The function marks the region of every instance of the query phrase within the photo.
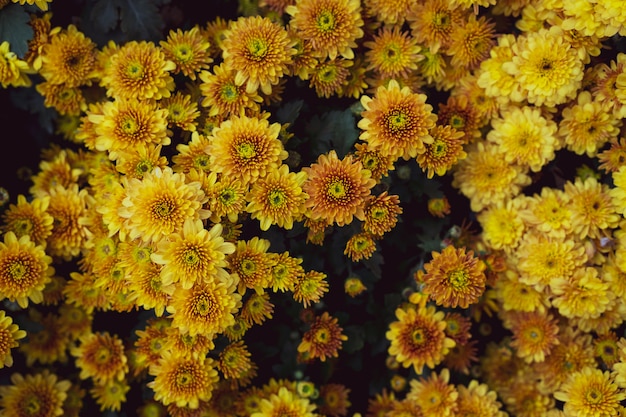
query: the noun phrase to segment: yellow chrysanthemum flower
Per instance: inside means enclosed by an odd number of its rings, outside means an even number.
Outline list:
[[[417,70],[417,62],[424,57],[419,54],[421,48],[417,43],[416,39],[410,36],[409,32],[401,32],[399,26],[394,26],[393,29],[386,27],[381,28],[378,33],[374,35],[372,40],[364,42],[363,45],[368,49],[365,53],[366,69],[375,71],[379,74],[381,78],[387,78],[406,77],[412,71]]]
[[[119,152],[132,148],[136,148],[141,144],[169,145],[171,141],[167,129],[167,110],[159,108],[155,102],[130,98],[106,102],[101,109],[102,114],[92,114],[88,116],[90,122],[94,123],[97,136],[95,143],[96,150],[108,153],[111,160],[119,158]]]
[[[210,164],[213,171],[240,179],[246,184],[251,183],[260,177],[264,177],[269,172],[279,167],[288,155],[278,137],[281,127],[279,123],[270,124],[266,118],[239,116],[233,116],[215,128],[205,151],[210,155]]]
[[[127,229],[130,239],[140,238],[145,242],[157,242],[162,238],[174,232],[182,230],[184,224],[187,219],[207,219],[210,213],[202,208],[207,199],[198,182],[187,183],[183,174],[173,172],[171,168],[167,167],[165,169],[155,168],[153,172],[146,173],[142,180],[131,178],[126,184],[126,196],[122,202],[122,206],[118,208],[118,214],[125,220],[123,227]]]
[[[512,47],[514,54],[510,61],[503,63],[502,69],[513,76],[521,88],[522,95],[521,99],[526,99],[529,103],[539,106],[544,105],[552,107],[574,98],[581,85],[584,73],[583,69],[584,65],[575,49],[565,41],[560,28],[553,25],[549,30],[543,29],[520,36]],[[516,101],[517,97],[511,97]]]
[[[190,29],[183,31],[180,29],[175,30],[170,30],[166,40],[159,43],[163,51],[166,59],[175,63],[176,67],[173,71],[174,74],[181,73],[192,80],[196,80],[196,74],[207,68],[213,60],[209,54],[210,43],[200,30],[199,26],[195,26]]]
[[[17,373],[11,375],[11,384],[0,386],[0,409],[5,416],[31,416],[52,417],[64,415],[64,401],[66,401],[68,391],[72,385],[69,380],[59,380],[57,375],[48,370],[44,370],[38,373],[24,375]]]
[[[451,126],[447,125],[435,125],[430,129],[429,133],[432,138],[432,143],[425,143],[425,152],[418,154],[416,159],[420,167],[426,174],[429,179],[433,178],[435,174],[439,176],[445,175],[459,160],[464,159],[467,155],[463,148],[465,141],[465,133],[457,130]]]
[[[129,370],[127,357],[125,353],[125,348],[122,340],[115,334],[111,334],[106,331],[104,332],[90,332],[83,335],[79,338],[78,344],[70,348],[70,353],[76,358],[75,363],[80,371],[79,377],[82,379],[92,378],[94,381],[102,383],[112,380],[123,381]]]
[[[310,42],[314,55],[321,59],[327,57],[333,60],[339,55],[347,59],[354,59],[354,53],[353,48],[357,47],[356,40],[365,35],[362,27],[364,23],[361,17],[361,6],[359,0],[296,0],[295,5],[291,5],[285,8],[285,13],[291,16],[290,24],[300,36]]]
[[[47,4],[52,2],[52,0],[10,0],[14,3],[18,3],[21,5],[27,4],[30,5],[35,5],[42,11],[48,11],[49,4]]]
[[[96,76],[97,52],[96,45],[91,39],[87,37],[73,25],[69,25],[66,29],[61,31],[50,39],[50,42],[43,47],[41,56],[42,60],[41,68],[39,72],[46,80],[52,84],[63,84],[69,87],[77,87],[83,85],[90,85]]]
[[[19,346],[21,344],[17,341],[27,336],[25,331],[19,328],[17,324],[13,323],[13,320],[11,316],[7,316],[5,310],[0,310],[0,370],[4,367],[11,367],[13,364],[13,358],[11,354],[11,349]]]
[[[424,417],[448,417],[456,415],[457,406],[458,392],[454,384],[450,384],[450,372],[448,368],[443,368],[438,374],[434,372],[428,377],[422,377],[410,380],[410,389],[405,397],[421,405],[420,409],[423,413]]]
[[[567,380],[554,395],[557,400],[564,402],[563,409],[565,417],[575,416],[588,417],[603,415],[618,415],[618,410],[620,408],[620,402],[626,399],[626,394],[615,383],[609,372],[591,367],[585,367],[582,370],[572,373]]]
[[[512,268],[499,275],[494,287],[497,300],[503,311],[523,311],[528,312],[537,311],[542,312],[546,310],[550,305],[547,292],[538,290],[533,286],[524,283],[519,280],[519,273]]]
[[[268,252],[270,245],[270,240],[255,236],[246,241],[242,240],[237,241],[235,250],[227,259],[231,273],[237,277],[236,280],[238,284],[238,292],[243,295],[246,289],[253,289],[258,293],[263,292],[264,288],[268,287],[271,274],[272,260]]]
[[[324,295],[329,289],[327,278],[327,274],[314,270],[305,272],[302,276],[300,276],[295,284],[292,295],[294,300],[302,304],[307,309],[312,303],[318,303]]]
[[[410,25],[412,35],[417,40],[419,44],[427,47],[433,55],[441,49],[444,53],[448,48],[451,40],[450,36],[455,27],[461,26],[466,18],[467,13],[458,7],[452,7],[449,1],[445,0],[427,0],[419,2],[414,2],[408,12],[406,18]]]
[[[222,63],[213,67],[212,71],[203,71],[198,75],[202,82],[199,87],[203,97],[201,105],[209,109],[208,116],[217,116],[240,115],[243,113],[251,115],[257,114],[260,109],[260,104],[264,100],[255,89],[253,92],[246,92],[246,85],[237,85],[235,82],[237,71]]]
[[[302,340],[297,348],[298,352],[306,354],[309,360],[318,358],[323,362],[328,358],[337,357],[344,341],[348,340],[348,337],[343,333],[343,329],[338,324],[338,319],[329,315],[327,311],[321,315],[316,317],[308,329],[304,334]]]
[[[27,87],[33,84],[32,82],[28,75],[28,74],[32,72],[27,62],[18,58],[16,54],[10,50],[10,45],[8,41],[3,41],[0,45],[0,84],[3,88],[12,87]]]
[[[522,358],[526,363],[543,362],[550,353],[553,347],[559,344],[558,334],[559,332],[557,321],[554,316],[544,311],[525,312],[519,311],[511,311],[504,316],[504,325],[512,331],[513,335],[510,346],[514,349],[518,357]]]
[[[396,309],[395,313],[397,320],[391,323],[385,335],[391,343],[388,349],[389,354],[394,357],[396,361],[406,368],[412,366],[417,374],[421,374],[424,366],[433,368],[441,362],[445,356],[456,344],[453,339],[446,336],[445,331],[447,325],[444,319],[444,311],[437,311],[434,306],[415,306],[417,307],[400,308]]]
[[[169,165],[166,157],[161,155],[162,145],[156,145],[153,143],[141,143],[134,146],[121,150],[116,153],[116,170],[130,178],[142,179],[145,174],[152,171],[156,167],[163,169]]]
[[[520,198],[515,198],[510,200],[496,202],[484,210],[477,214],[477,219],[481,226],[482,230],[482,237],[485,243],[491,248],[495,250],[503,250],[510,254],[518,245],[526,228],[521,213],[524,206],[525,200]]]
[[[13,232],[7,232],[4,236],[4,241],[0,243],[0,297],[17,302],[22,309],[28,307],[29,301],[40,304],[43,300],[43,289],[54,273],[54,269],[51,265],[53,260],[44,250],[43,246],[37,245],[31,241],[29,235],[24,235],[18,239]]]
[[[477,17],[472,13],[467,20],[463,20],[461,24],[453,28],[450,34],[450,43],[444,54],[451,56],[451,65],[455,68],[465,68],[473,70],[477,69],[480,65],[482,61],[489,57],[491,48],[497,44],[495,40],[496,36],[495,22],[485,16]]]
[[[473,379],[466,385],[461,384],[457,385],[458,394],[458,404],[457,415],[473,415],[480,416],[503,417],[509,416],[506,412],[502,410],[502,405],[497,399],[499,395],[486,384]]]
[[[104,382],[95,382],[93,387],[89,391],[92,397],[100,408],[100,411],[110,410],[111,411],[120,411],[122,404],[126,402],[126,395],[132,386],[125,380],[109,380]]]
[[[293,291],[296,283],[305,273],[304,269],[301,265],[303,259],[291,256],[288,251],[286,251],[279,254],[275,253],[270,254],[271,261],[272,263],[270,284],[267,286],[271,288],[273,292],[278,292]]]
[[[253,219],[259,219],[261,230],[268,230],[270,226],[274,224],[287,230],[292,229],[294,221],[300,221],[306,210],[304,204],[309,195],[302,191],[302,186],[308,175],[302,171],[297,173],[289,172],[289,167],[283,164],[276,170],[269,172],[267,176],[260,178],[253,183],[247,198],[249,202],[246,209]]]
[[[232,386],[239,387],[247,385],[251,378],[248,377],[256,372],[256,364],[250,358],[251,354],[244,342],[241,340],[228,345],[219,353],[219,357],[217,365],[218,370],[223,374],[225,380],[230,380]]]
[[[468,148],[466,158],[458,162],[454,169],[452,185],[460,190],[462,194],[469,198],[472,211],[479,212],[484,208],[498,201],[517,195],[523,186],[530,184],[531,180],[525,169],[518,165],[510,164],[505,161],[504,156],[497,145],[490,143],[477,142],[474,146]]]
[[[572,231],[572,212],[570,208],[570,198],[566,193],[561,190],[549,187],[542,187],[540,194],[536,194],[529,198],[523,199],[526,204],[521,209],[519,214],[529,229],[533,229],[544,235],[557,239],[562,239]]]
[[[211,337],[223,331],[235,322],[234,314],[241,308],[241,295],[236,292],[236,281],[222,282],[214,281],[198,282],[188,289],[177,288],[174,293],[166,309],[168,313],[172,314],[172,326],[178,328],[181,333],[193,336],[200,335]]]
[[[235,246],[221,237],[222,227],[219,223],[215,225],[209,230],[205,229],[201,220],[195,220],[187,219],[184,224],[182,230],[169,235],[158,243],[156,251],[151,254],[151,258],[155,263],[164,265],[160,272],[162,285],[167,285],[171,283],[177,283],[184,289],[190,289],[194,283],[212,280],[226,281],[230,280],[230,274],[224,269],[227,265],[225,256],[235,251]]]
[[[200,402],[210,400],[219,379],[215,361],[209,357],[199,358],[173,354],[171,351],[162,351],[162,357],[157,364],[150,367],[149,372],[155,379],[146,385],[153,390],[155,399],[165,405],[174,404],[179,407],[187,407],[192,410],[198,409]]]
[[[175,86],[170,72],[176,70],[176,64],[165,57],[165,53],[152,42],[142,41],[138,42],[133,40],[114,50],[104,68],[100,84],[105,88],[108,96],[121,99],[135,99],[139,100],[150,99],[158,100],[164,97],[169,97]]]
[[[188,94],[185,94],[180,91],[177,91],[171,96],[160,101],[160,107],[167,110],[168,127],[177,127],[188,132],[195,132],[197,128],[196,121],[200,116],[200,112],[198,109],[198,103],[192,100],[192,96]]]
[[[225,38],[222,44],[223,51],[222,53],[224,65],[236,71],[235,80],[235,85],[244,85],[247,93],[252,94],[259,89],[266,95],[272,94],[272,87],[278,84],[280,79],[289,72],[288,67],[292,62],[292,58],[296,51],[293,46],[295,42],[289,37],[285,28],[273,22],[269,18],[260,16],[242,16],[230,24],[228,29],[224,34]]]
[[[425,143],[432,143],[433,139],[428,132],[434,126],[438,116],[432,113],[433,107],[425,102],[427,98],[425,94],[413,93],[409,87],[401,88],[397,81],[391,80],[387,87],[383,86],[378,87],[373,98],[366,96],[362,96],[361,100],[364,110],[358,123],[358,127],[363,130],[359,137],[374,148],[380,148],[383,154],[402,158],[407,160],[425,152]]]
[[[284,415],[288,415],[291,417],[313,417],[318,414],[313,413],[316,408],[315,404],[310,402],[308,398],[299,397],[295,392],[283,386],[278,388],[276,392],[272,393],[261,399],[259,406],[259,411],[251,414],[251,417],[276,417]]]
[[[552,279],[549,286],[552,297],[551,302],[553,307],[557,308],[561,315],[568,318],[574,318],[581,317],[587,319],[593,319],[597,318],[607,310],[612,307],[615,300],[615,296],[610,290],[609,283],[602,279],[599,275],[598,269],[591,267],[583,267],[577,269],[571,276],[566,278],[560,277]]]
[[[32,241],[39,245],[43,244],[52,232],[53,226],[53,217],[47,212],[50,196],[44,196],[40,198],[35,197],[29,202],[24,195],[20,193],[15,204],[10,204],[8,208],[2,213],[2,222],[0,229],[4,233],[11,231],[19,238],[24,235],[29,235]]]
[[[487,140],[498,145],[499,149],[507,163],[519,165],[523,167],[529,167],[531,171],[538,172],[549,162],[554,159],[556,150],[560,147],[556,137],[557,127],[556,123],[543,117],[539,108],[527,106],[519,107],[512,106],[501,111],[501,115],[491,120],[492,129],[487,135]]]

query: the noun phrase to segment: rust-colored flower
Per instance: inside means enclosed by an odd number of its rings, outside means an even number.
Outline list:
[[[329,315],[326,311],[320,316],[316,317],[314,321],[304,335],[302,340],[297,349],[301,353],[306,352],[308,359],[318,358],[323,362],[328,358],[337,357],[343,343],[348,337],[343,334],[343,329],[339,326],[337,318]]]
[[[76,365],[80,370],[79,378],[84,379],[91,378],[95,381],[100,382],[104,382],[115,379],[120,380],[124,379],[129,370],[127,358],[124,345],[121,339],[115,334],[112,335],[108,332],[90,332],[80,337],[78,345],[71,347],[70,352],[76,359]]]

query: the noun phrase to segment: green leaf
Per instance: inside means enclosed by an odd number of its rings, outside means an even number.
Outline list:
[[[278,122],[282,124],[288,123],[293,124],[299,115],[305,100],[294,100],[286,103],[279,108],[276,113],[276,117]]]
[[[353,353],[360,350],[364,347],[365,334],[363,327],[354,325],[344,327],[344,334],[349,338],[345,341],[344,341],[342,350],[348,353]]]
[[[155,41],[161,38],[161,32],[164,27],[164,22],[158,8],[154,2],[150,0],[119,0],[121,5],[120,16],[120,28],[130,39],[139,40],[150,40]]]
[[[10,45],[10,50],[16,54],[20,58],[24,57],[28,50],[28,43],[33,37],[34,33],[32,27],[29,25],[30,17],[25,8],[17,4],[10,4],[0,10],[0,43],[4,41],[8,41]]]
[[[339,158],[343,158],[352,148],[357,139],[359,134],[356,128],[355,118],[350,109],[342,110],[333,110],[324,114],[320,117],[314,117],[307,126],[307,130],[311,133],[313,141],[313,151],[319,155],[327,152],[331,149],[335,149]]]
[[[118,26],[120,17],[120,6],[121,8],[120,0],[95,0],[92,5],[89,14],[89,16],[93,29],[99,32],[106,33],[114,30]]]

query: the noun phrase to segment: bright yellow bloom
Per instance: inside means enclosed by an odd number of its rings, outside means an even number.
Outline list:
[[[31,241],[29,235],[24,235],[18,239],[13,232],[7,232],[4,236],[4,241],[0,243],[0,297],[17,302],[22,309],[28,307],[29,301],[40,304],[43,300],[43,289],[50,280],[55,271],[52,265],[52,258],[46,254],[43,247],[38,245]]]
[[[177,288],[172,296],[170,303],[165,310],[172,315],[172,326],[180,329],[181,333],[193,336],[198,335],[213,337],[224,330],[235,322],[234,314],[241,308],[241,295],[235,292],[236,288],[235,282],[204,281],[206,282],[197,282],[189,289]]]
[[[186,219],[184,223],[182,230],[169,235],[167,239],[163,239],[158,243],[156,251],[151,254],[151,260],[164,266],[160,273],[162,285],[167,285],[171,283],[177,283],[184,289],[190,289],[194,283],[215,280],[227,282],[230,278],[230,274],[224,269],[227,265],[225,256],[235,251],[235,246],[221,237],[222,227],[219,223],[215,225],[209,230],[205,229],[201,220]]]
[[[420,404],[424,417],[448,417],[456,415],[458,394],[456,387],[450,383],[450,370],[444,367],[439,374],[432,372],[428,378],[422,377],[410,380],[410,390],[406,395],[407,398]]]
[[[257,293],[261,293],[268,286],[271,275],[272,260],[268,252],[270,245],[270,241],[254,235],[250,240],[246,241],[241,240],[237,242],[235,251],[227,258],[231,273],[235,276],[238,284],[238,292],[243,295],[246,289],[254,289]]]
[[[53,217],[47,212],[50,196],[44,196],[40,198],[35,197],[29,202],[24,195],[18,195],[16,204],[10,204],[8,208],[2,213],[2,224],[0,224],[0,229],[4,233],[11,231],[19,238],[24,235],[29,235],[32,241],[39,245],[43,244],[48,236],[52,233],[53,225]]]
[[[572,212],[572,224],[573,232],[581,239],[588,237],[593,239],[602,237],[607,234],[609,230],[617,228],[619,222],[621,218],[610,194],[610,189],[608,185],[600,182],[593,177],[589,177],[583,180],[579,176],[573,181],[567,181],[564,185],[564,191],[570,198],[570,208]]]
[[[561,315],[568,318],[572,318],[581,317],[587,319],[593,319],[597,318],[613,305],[616,296],[610,291],[609,283],[600,277],[597,269],[593,267],[580,267],[569,277],[559,277],[555,278],[550,281],[550,290],[552,294],[551,300],[553,307],[557,308]]]
[[[394,26],[392,30],[387,27],[381,28],[378,33],[374,35],[372,40],[364,42],[363,45],[368,49],[365,53],[365,58],[367,65],[366,69],[375,71],[379,74],[381,78],[388,78],[405,77],[412,71],[417,70],[417,62],[424,57],[419,54],[421,48],[417,45],[417,40],[412,37],[406,32],[400,32],[400,26]]]
[[[195,132],[197,128],[196,121],[200,116],[200,112],[198,109],[198,103],[192,100],[192,96],[181,92],[182,91],[177,91],[171,97],[160,100],[160,107],[167,110],[168,127],[177,127],[188,132]]]
[[[131,388],[129,384],[126,380],[110,380],[103,382],[96,382],[92,388],[89,391],[95,401],[100,407],[100,411],[110,410],[111,411],[120,411],[122,404],[126,402],[126,394]]]
[[[80,371],[79,378],[84,379],[91,378],[95,381],[100,382],[105,382],[111,380],[116,380],[120,381],[124,379],[129,370],[128,363],[123,342],[116,334],[111,334],[105,331],[96,333],[90,332],[81,336],[77,345],[70,348],[70,353],[76,358],[75,362]]]
[[[506,412],[501,410],[502,405],[497,399],[498,397],[496,392],[490,389],[488,385],[473,379],[466,385],[461,384],[457,385],[458,393],[458,407],[457,412],[459,416],[468,415],[499,417],[505,417],[509,415]]]
[[[154,376],[154,380],[146,385],[154,391],[154,398],[165,405],[174,404],[179,407],[187,407],[193,410],[198,408],[201,401],[209,401],[211,397],[219,379],[215,361],[208,357],[198,358],[175,354],[167,350],[162,352],[162,356],[158,363],[149,368],[150,375]]]
[[[133,40],[126,43],[113,52],[104,68],[101,80],[101,84],[106,88],[107,95],[114,98],[125,99],[133,98],[138,100],[151,99],[157,100],[170,95],[175,86],[170,72],[176,69],[176,64],[166,58],[165,53],[152,42],[140,41]]]
[[[213,171],[240,179],[247,184],[252,182],[279,167],[288,155],[278,137],[281,127],[279,123],[270,124],[266,118],[239,116],[233,116],[216,127],[210,139],[206,151],[210,156],[210,164]]]
[[[364,131],[358,137],[367,142],[372,148],[379,148],[383,154],[402,158],[407,160],[425,152],[425,143],[432,143],[433,139],[428,132],[434,126],[438,116],[432,113],[432,106],[426,103],[426,94],[413,93],[409,87],[401,88],[397,81],[391,80],[387,87],[383,86],[378,87],[373,98],[362,95],[361,102],[365,110],[362,114],[357,126]]]
[[[8,41],[3,41],[0,45],[0,84],[3,88],[12,87],[27,87],[33,84],[28,75],[31,71],[29,67],[28,63],[18,58],[16,54],[10,50],[10,45]]]
[[[417,306],[406,308],[397,308],[395,312],[397,320],[391,323],[385,335],[391,343],[388,349],[389,354],[394,357],[396,361],[406,368],[412,366],[417,374],[421,374],[425,365],[432,369],[441,362],[445,356],[455,344],[454,340],[446,336],[445,331],[447,325],[444,319],[444,311],[437,311],[434,306]]]
[[[526,228],[522,216],[520,212],[523,207],[524,199],[517,198],[504,202],[497,202],[491,205],[486,209],[477,214],[477,219],[482,228],[482,237],[485,243],[491,248],[495,250],[503,250],[508,253],[514,250],[518,245]]]
[[[618,410],[620,407],[620,402],[626,398],[626,393],[619,389],[608,371],[604,371],[590,367],[585,367],[582,370],[572,373],[567,380],[554,395],[557,400],[564,402],[563,409],[565,417],[592,417],[602,415],[611,416],[618,415]]]
[[[298,396],[292,391],[285,387],[280,387],[275,394],[274,392],[266,398],[261,399],[259,406],[259,411],[251,414],[251,417],[277,417],[281,416],[300,417],[313,417],[318,414],[313,413],[316,407],[314,403],[311,403],[308,399]]]
[[[276,86],[281,78],[288,73],[288,67],[292,62],[292,56],[297,52],[293,46],[295,42],[290,39],[285,28],[273,22],[269,18],[260,16],[242,16],[232,23],[224,34],[224,39],[222,44],[224,65],[236,71],[235,80],[236,86],[245,85],[245,91],[251,95],[259,89],[267,95],[272,94],[272,86]]]
[[[128,230],[128,235],[131,239],[140,238],[145,242],[157,242],[165,236],[182,229],[187,219],[206,219],[210,214],[200,207],[206,202],[206,197],[198,182],[187,183],[183,174],[175,173],[167,166],[165,169],[155,168],[153,172],[146,173],[142,180],[132,178],[127,182],[126,195],[117,213],[126,220],[123,226]]]
[[[96,45],[91,39],[87,37],[73,25],[69,25],[66,30],[62,30],[56,35],[50,38],[50,42],[43,47],[42,54],[42,65],[39,72],[46,80],[52,84],[63,84],[69,87],[77,87],[83,85],[90,85],[95,76],[97,53]]]
[[[327,57],[333,60],[339,55],[347,59],[354,59],[353,48],[357,47],[356,40],[364,35],[362,27],[364,23],[361,17],[361,9],[359,0],[296,0],[295,5],[291,5],[285,8],[285,12],[291,16],[290,24],[300,36],[310,42],[312,50],[315,56],[321,59]]]
[[[174,74],[181,73],[192,80],[196,80],[196,74],[207,68],[213,60],[209,54],[210,42],[205,38],[200,30],[199,26],[195,26],[190,29],[183,31],[180,29],[175,30],[170,30],[166,40],[159,43],[163,51],[166,59],[172,61],[177,66],[173,71]]]
[[[19,328],[17,324],[13,323],[13,320],[11,316],[7,316],[5,310],[0,310],[0,370],[4,367],[11,367],[13,364],[13,358],[11,354],[11,349],[19,346],[21,344],[17,341],[26,337],[26,331]]]
[[[300,221],[305,212],[305,202],[308,197],[302,190],[302,186],[307,178],[306,172],[301,171],[297,173],[289,172],[289,167],[283,164],[276,170],[270,172],[264,177],[260,178],[253,183],[247,198],[249,202],[246,209],[253,219],[259,219],[261,230],[268,230],[272,223],[287,230],[292,229],[294,221]]]
[[[212,71],[203,71],[198,75],[202,82],[199,87],[203,97],[201,104],[204,107],[208,107],[208,112],[209,116],[215,116],[220,115],[226,117],[230,115],[240,115],[244,113],[249,115],[253,115],[258,113],[260,109],[260,104],[263,100],[258,91],[246,92],[246,85],[237,85],[235,82],[237,71],[222,63],[213,67]]]
[[[319,302],[320,300],[329,290],[327,278],[327,274],[318,271],[310,270],[299,277],[295,284],[293,291],[293,296],[294,300],[301,303],[306,308],[308,308],[310,304]]]

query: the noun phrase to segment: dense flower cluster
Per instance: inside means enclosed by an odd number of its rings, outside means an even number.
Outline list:
[[[626,152],[623,122],[626,112],[626,13],[619,1],[371,0],[275,0],[239,1],[239,16],[168,30],[159,40],[132,39],[98,45],[78,23],[54,26],[54,0],[0,1],[0,15],[28,4],[30,38],[24,53],[0,38],[0,85],[7,90],[30,89],[52,113],[65,145],[47,146],[25,192],[3,207],[0,225],[0,369],[24,363],[28,368],[0,381],[0,416],[77,416],[90,401],[102,412],[126,409],[134,386],[141,386],[141,402],[128,415],[295,417],[342,416],[616,416],[626,414]],[[360,403],[338,370],[349,366],[367,375],[382,356],[380,372],[372,370],[367,402]],[[94,324],[97,315],[137,319],[130,335],[117,334],[114,322],[104,331]],[[335,99],[344,107],[326,111],[298,97],[303,90],[327,107]],[[306,111],[321,112],[305,122],[298,116]],[[451,223],[451,214],[474,223]],[[262,365],[269,357],[279,361],[267,369]],[[400,247],[410,255],[389,253]]]

